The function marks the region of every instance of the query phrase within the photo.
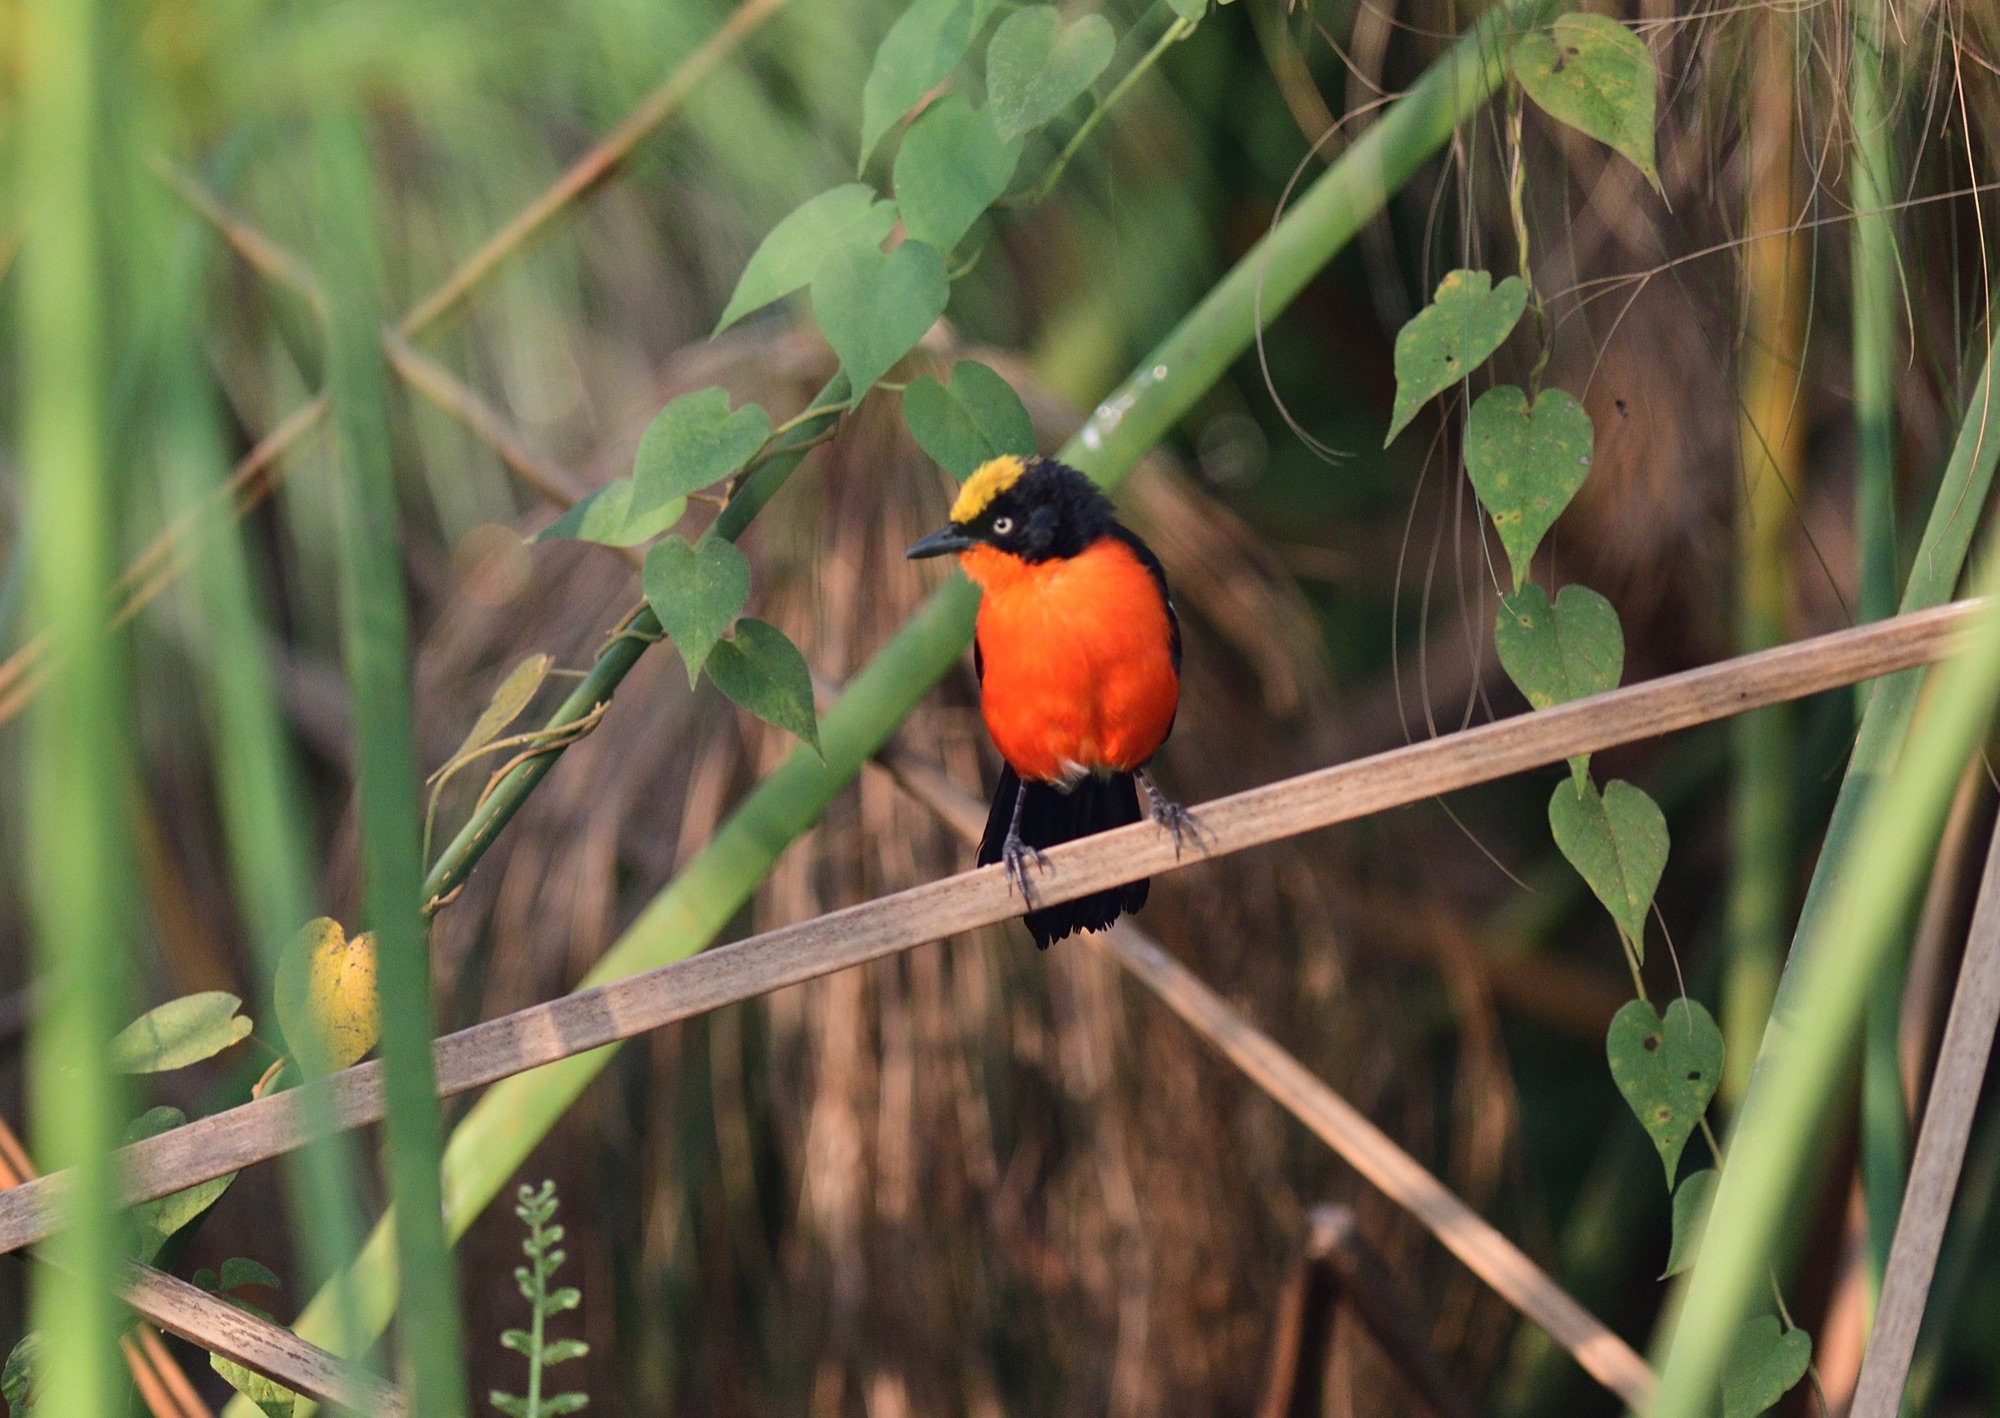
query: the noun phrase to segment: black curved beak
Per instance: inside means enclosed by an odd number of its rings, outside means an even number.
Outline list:
[[[907,549],[906,559],[922,559],[964,550],[977,545],[975,539],[966,535],[954,525],[948,525],[938,531],[924,537]]]

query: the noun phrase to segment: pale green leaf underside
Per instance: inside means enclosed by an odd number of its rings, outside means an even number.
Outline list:
[[[524,710],[544,681],[552,664],[551,656],[536,653],[521,661],[501,683],[457,750],[451,756],[452,760],[480,748],[501,734]]]
[[[534,538],[538,542],[569,538],[617,547],[637,545],[660,535],[676,524],[685,511],[685,499],[675,498],[655,506],[635,517],[630,512],[634,489],[633,478],[623,477],[605,485],[582,500]]]
[[[239,1042],[251,1032],[253,1021],[239,1013],[241,999],[215,990],[186,996],[159,1005],[126,1027],[111,1041],[110,1060],[113,1071],[130,1074],[170,1071],[202,1061]]]

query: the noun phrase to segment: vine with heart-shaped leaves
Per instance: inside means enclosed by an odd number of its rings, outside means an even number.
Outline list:
[[[1494,638],[1501,666],[1535,711],[1618,687],[1624,660],[1622,626],[1609,601],[1576,583],[1551,593],[1530,579],[1537,552],[1591,472],[1593,428],[1580,402],[1567,391],[1541,386],[1549,354],[1547,322],[1530,263],[1522,162],[1523,95],[1549,117],[1605,144],[1635,164],[1658,187],[1652,137],[1657,73],[1645,42],[1619,21],[1593,14],[1568,14],[1524,37],[1512,52],[1507,96],[1510,196],[1519,272],[1499,280],[1485,270],[1453,270],[1438,284],[1432,302],[1402,328],[1395,343],[1397,393],[1387,441],[1394,440],[1430,400],[1466,383],[1532,313],[1537,354],[1524,387],[1497,383],[1470,404],[1462,442],[1468,477],[1504,554],[1507,588],[1500,597]],[[1615,1016],[1606,1040],[1613,1082],[1658,1151],[1672,1198],[1673,1230],[1665,1279],[1694,1264],[1723,1156],[1705,1116],[1722,1078],[1723,1038],[1709,1010],[1696,999],[1676,998],[1660,1013],[1648,998],[1643,978],[1646,925],[1670,847],[1665,815],[1645,791],[1620,779],[1598,786],[1581,754],[1549,800],[1551,837],[1614,921],[1637,996]],[[1802,1378],[1810,1361],[1811,1338],[1784,1318],[1760,1315],[1741,1333],[1726,1392],[1727,1418],[1755,1418]],[[1683,1148],[1698,1129],[1706,1138],[1714,1162],[1676,1181]]]
[[[777,223],[750,256],[713,334],[801,292],[840,365],[840,379],[806,412],[779,426],[754,402],[732,408],[726,391],[710,387],[681,396],[663,408],[639,444],[632,472],[593,493],[542,532],[537,540],[573,539],[620,547],[645,546],[643,585],[654,616],[681,653],[691,684],[704,675],[736,704],[819,749],[811,675],[799,650],[775,627],[744,614],[751,596],[749,564],[715,526],[692,541],[673,534],[694,500],[724,505],[773,457],[832,435],[840,415],[877,387],[901,390],[903,418],[914,438],[947,472],[962,478],[987,457],[1036,451],[1028,414],[1004,378],[974,361],[959,362],[944,384],[926,375],[903,387],[883,382],[945,313],[954,279],[973,267],[992,227],[993,208],[1032,205],[1046,195],[1108,109],[1205,15],[1207,0],[1179,0],[1151,45],[1105,93],[1094,92],[1119,47],[1109,19],[1088,13],[1068,22],[1052,4],[1012,8],[996,24],[997,0],[913,0],[882,38],[864,88],[858,179],[813,196]],[[872,162],[894,137],[886,198],[868,178]],[[981,84],[957,82],[989,28]]]

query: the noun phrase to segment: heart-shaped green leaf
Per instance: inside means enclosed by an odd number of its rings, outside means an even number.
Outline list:
[[[756,716],[794,734],[819,753],[820,749],[810,672],[800,652],[781,631],[761,620],[746,618],[737,623],[734,637],[717,644],[708,657],[707,668],[712,681],[733,701]]]
[[[989,110],[975,110],[963,96],[954,93],[930,105],[913,123],[897,151],[893,172],[897,205],[907,237],[949,253],[988,206],[1005,191],[1020,157],[1020,141],[1004,141],[997,132]]]
[[[887,256],[868,245],[851,243],[828,255],[812,282],[812,305],[816,318],[848,376],[853,399],[857,401],[900,359],[916,345],[944,311],[949,298],[949,283],[941,253],[920,240],[906,240]]]
[[[1663,1280],[1680,1273],[1694,1264],[1699,1252],[1720,1174],[1712,1167],[1693,1172],[1682,1180],[1674,1192],[1672,1206],[1672,1237],[1666,1269],[1659,1278]]]
[[[1574,583],[1561,589],[1552,605],[1540,587],[1530,581],[1502,599],[1495,626],[1496,647],[1502,666],[1533,708],[1537,710],[1615,688],[1621,675],[1624,650],[1620,623],[1615,609],[1601,595]],[[1581,781],[1589,755],[1578,755],[1571,758],[1573,773]]]
[[[1575,13],[1561,16],[1550,27],[1523,34],[1512,47],[1512,68],[1520,84],[1539,106],[1552,117],[1608,145],[1635,163],[1657,190],[1660,184],[1655,162],[1654,130],[1657,78],[1654,62],[1646,44],[1624,24],[1601,14]]]
[[[1057,8],[1040,4],[1014,13],[1001,23],[988,47],[986,74],[988,109],[1001,140],[1010,142],[1047,123],[1084,92],[1109,64],[1117,43],[1110,22],[1098,14],[1085,15],[1064,30]]]
[[[807,201],[775,225],[750,258],[713,333],[718,334],[746,314],[809,285],[827,251],[850,241],[879,245],[893,228],[898,215],[894,202],[878,201],[873,188],[859,182],[833,188]]]
[[[1764,1315],[1750,1318],[1738,1336],[1725,1369],[1723,1385],[1723,1418],[1755,1418],[1773,1406],[1803,1378],[1811,1362],[1811,1338],[1802,1328],[1783,1329],[1776,1316]]]
[[[643,585],[650,606],[680,653],[692,688],[716,644],[725,636],[748,600],[751,582],[750,566],[741,551],[726,539],[709,535],[693,546],[678,537],[665,538],[648,552],[643,568]]]
[[[1525,310],[1529,289],[1519,276],[1506,277],[1496,288],[1488,271],[1454,270],[1441,279],[1431,304],[1401,327],[1395,342],[1396,398],[1385,447],[1403,430],[1427,401],[1458,382],[1490,357],[1505,341]]]
[[[1663,813],[1644,791],[1623,780],[1613,780],[1601,794],[1586,780],[1579,783],[1574,777],[1557,786],[1548,806],[1554,841],[1616,921],[1620,931],[1643,962],[1645,920],[1668,855],[1669,837]]]
[[[233,1172],[166,1196],[134,1206],[130,1213],[132,1228],[129,1234],[130,1251],[141,1264],[150,1264],[174,1235],[204,1212],[227,1191],[237,1175]],[[129,1144],[186,1124],[185,1114],[171,1107],[154,1107],[127,1126],[123,1140]]]
[[[915,0],[893,24],[880,44],[864,88],[859,171],[864,168],[881,137],[951,71],[967,53],[998,0]]]
[[[252,1020],[238,1013],[242,1003],[238,997],[218,991],[199,993],[171,1000],[147,1012],[115,1036],[110,1045],[110,1063],[113,1071],[129,1074],[162,1072],[182,1068],[211,1057],[245,1038],[252,1030]]]
[[[1604,597],[1576,583],[1561,588],[1553,605],[1539,586],[1531,582],[1502,599],[1495,629],[1496,647],[1503,667],[1534,709],[1542,709],[1617,687],[1622,670],[1624,648],[1618,613]]]
[[[758,452],[770,435],[770,420],[763,407],[749,402],[731,412],[727,392],[713,386],[675,398],[658,414],[641,439],[636,452],[633,473],[634,491],[627,518],[643,519],[654,509],[732,476]]]
[[[651,540],[676,524],[685,511],[685,498],[669,499],[637,517],[628,516],[634,492],[634,479],[626,477],[612,481],[583,499],[535,536],[537,542],[571,538],[620,548]]]
[[[912,383],[901,396],[905,423],[920,446],[948,473],[961,481],[987,460],[1006,454],[1032,455],[1036,450],[1032,421],[1011,385],[997,373],[977,361],[965,360],[953,366],[948,387],[927,375]]]
[[[1206,15],[1209,0],[1169,0],[1170,7],[1178,17],[1191,23],[1197,23]]]
[[[1616,1013],[1607,1035],[1607,1057],[1615,1085],[1652,1140],[1662,1160],[1670,1189],[1684,1145],[1699,1123],[1721,1080],[1724,1043],[1719,1029],[1707,1009],[1698,1002],[1679,997],[1669,1003],[1663,1019],[1646,1000],[1631,1000]]]
[[[1474,405],[1468,420],[1466,458],[1474,489],[1491,516],[1510,561],[1515,586],[1525,585],[1534,552],[1588,475],[1593,449],[1593,429],[1587,414],[1574,398],[1561,390],[1544,390],[1530,409],[1522,389],[1500,385],[1486,392]]]

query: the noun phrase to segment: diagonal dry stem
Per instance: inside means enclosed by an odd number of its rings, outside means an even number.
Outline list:
[[[1405,1209],[1500,1296],[1541,1327],[1591,1375],[1633,1407],[1643,1411],[1657,1382],[1645,1361],[1503,1235],[1337,1093],[1128,920],[1121,921],[1109,932],[1084,938],[1150,990],[1180,1018],[1396,1204]],[[984,829],[986,809],[934,767],[891,753],[887,765],[910,794],[930,808],[968,845],[977,843]]]
[[[1163,872],[1594,752],[1928,664],[1949,656],[1984,605],[1960,602],[1796,643],[1445,736],[1213,800],[1198,809],[1211,835],[1199,849],[1178,856],[1170,833],[1147,822],[1050,849],[1052,872],[1038,888],[1053,903]],[[587,989],[442,1037],[434,1046],[439,1093],[463,1093],[720,1007],[1019,915],[1023,908],[998,865],[946,878]],[[308,1141],[304,1102],[295,1090],[262,1098],[128,1146],[118,1154],[126,1204],[148,1200],[282,1154]],[[58,1175],[0,1194],[0,1252],[31,1245],[50,1233],[64,1179]],[[383,1117],[382,1066],[370,1061],[326,1079],[329,1111],[340,1128],[360,1127]]]
[[[308,1343],[288,1329],[251,1314],[152,1267],[128,1261],[120,1293],[127,1305],[161,1328],[316,1399],[336,1403],[355,1412],[398,1418],[406,1411],[401,1392]],[[209,1412],[171,1354],[144,1323],[120,1345],[134,1378],[155,1418],[206,1418]],[[0,1188],[12,1188],[38,1179],[38,1172],[12,1128],[0,1117]]]
[[[1893,1418],[1898,1413],[1957,1185],[2000,1014],[2000,833],[1994,834],[1959,975],[1887,1261],[1878,1307],[1850,1410],[1854,1418]]]

